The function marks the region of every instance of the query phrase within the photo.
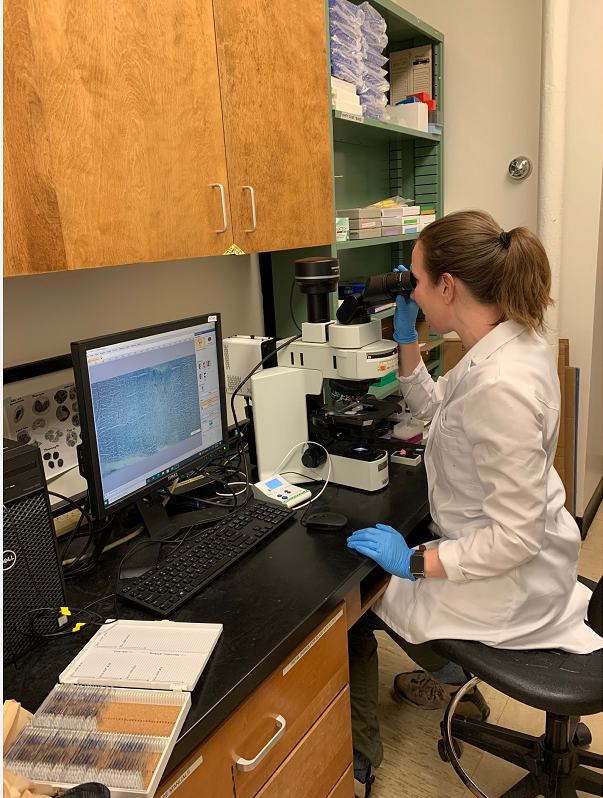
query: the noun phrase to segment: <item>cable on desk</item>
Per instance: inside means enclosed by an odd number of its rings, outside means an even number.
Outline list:
[[[80,504],[74,500],[62,494],[49,490],[48,493],[49,495],[57,497],[71,505],[87,518],[89,524],[92,524],[92,519],[90,515],[85,511],[85,499],[84,502],[84,506],[80,506]]]

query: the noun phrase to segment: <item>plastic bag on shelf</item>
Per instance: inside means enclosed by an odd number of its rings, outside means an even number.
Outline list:
[[[362,24],[360,28],[361,35],[364,37],[368,45],[381,51],[388,45],[388,38],[386,34],[376,33]]]
[[[399,195],[394,196],[368,206],[366,207],[383,208],[389,208],[402,207],[409,206],[414,204],[414,200],[411,198],[404,198]]]
[[[349,83],[354,84],[358,89],[362,84],[362,73],[361,64],[351,59],[346,59],[336,56],[334,57],[332,52],[331,57],[331,74],[336,77]]]
[[[366,16],[366,9],[358,6],[348,0],[329,0],[329,16],[335,15],[339,17],[351,20],[356,21],[358,25],[362,24],[365,20]]]
[[[383,55],[379,49],[371,46],[363,36],[361,43],[361,54],[364,62],[372,67],[383,67],[387,62],[389,60],[387,56]]]
[[[387,99],[384,94],[370,90],[358,95],[361,105],[365,106],[369,106],[371,105],[385,109],[387,105]]]
[[[389,91],[390,85],[386,79],[387,71],[377,67],[370,68],[364,63],[362,74],[362,85],[359,89],[359,94],[364,94],[368,92],[383,93]]]
[[[367,117],[383,122],[389,122],[390,118],[389,114],[382,108],[374,105],[363,105],[363,116]]]
[[[363,21],[366,26],[378,33],[385,33],[387,28],[385,20],[379,12],[366,1],[357,8],[364,14],[365,19]]]
[[[330,38],[331,42],[336,42],[342,46],[354,48],[356,50],[360,51],[362,40],[362,36],[360,32],[360,28],[356,26],[348,25],[337,22],[330,23]]]

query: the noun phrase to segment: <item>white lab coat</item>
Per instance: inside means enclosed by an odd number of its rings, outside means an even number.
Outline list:
[[[603,646],[603,640],[583,622],[591,592],[576,580],[581,534],[564,505],[565,491],[553,464],[559,431],[560,389],[552,351],[543,338],[512,321],[502,322],[475,345],[449,374],[434,383],[422,361],[408,378],[400,378],[401,390],[414,417],[432,422],[425,456],[431,513],[439,540],[428,545],[436,545],[448,578],[427,578],[414,581],[393,577],[385,594],[372,609],[392,628],[412,644],[443,638],[477,640],[491,646],[509,649],[560,648],[573,653],[589,653]]]

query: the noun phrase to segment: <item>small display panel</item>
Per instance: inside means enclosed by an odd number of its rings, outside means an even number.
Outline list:
[[[265,483],[266,487],[270,490],[273,490],[278,488],[285,484],[278,479],[276,477]]]

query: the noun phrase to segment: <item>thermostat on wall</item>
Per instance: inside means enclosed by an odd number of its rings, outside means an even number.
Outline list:
[[[290,508],[297,506],[302,503],[311,499],[311,495],[310,491],[291,484],[280,475],[276,475],[266,480],[255,483],[252,487],[254,496],[269,503]]]

